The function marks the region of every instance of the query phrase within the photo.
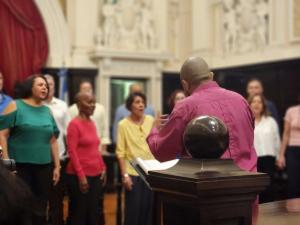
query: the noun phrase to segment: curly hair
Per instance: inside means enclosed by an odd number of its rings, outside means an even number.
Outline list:
[[[131,94],[130,94],[126,100],[126,101],[125,105],[128,110],[131,111],[131,107],[133,103],[135,98],[137,97],[141,97],[143,100],[146,108],[147,102],[146,96],[142,93],[136,92]]]
[[[24,181],[14,174],[7,170],[1,160],[0,161],[0,207],[1,211],[0,216],[0,225],[16,225],[14,224],[22,225],[28,225],[32,224],[31,218],[32,214],[39,214],[41,213],[35,201],[35,199],[27,184]]]
[[[16,99],[21,98],[28,98],[32,96],[32,88],[34,84],[35,79],[40,78],[41,78],[46,82],[46,86],[48,91],[46,98],[48,97],[49,90],[49,86],[47,80],[44,75],[40,74],[36,74],[29,76],[25,81],[21,82],[17,82],[15,85],[14,92],[14,96]]]

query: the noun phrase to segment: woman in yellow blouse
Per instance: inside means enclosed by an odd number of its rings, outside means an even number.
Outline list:
[[[144,94],[140,93],[133,93],[126,99],[126,108],[131,112],[129,116],[120,121],[118,125],[117,144],[116,152],[119,162],[122,177],[123,185],[125,189],[125,214],[124,225],[152,225],[152,192],[138,175],[134,169],[130,166],[130,161],[138,157],[139,157],[145,160],[154,158],[149,149],[146,139],[152,127],[154,121],[153,117],[144,114],[144,110],[146,105],[146,98]]]

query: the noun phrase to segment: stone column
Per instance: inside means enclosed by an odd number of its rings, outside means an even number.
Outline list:
[[[90,58],[90,53],[95,45],[95,33],[97,29],[99,12],[98,8],[98,0],[67,0],[67,20],[70,27],[70,36],[72,47],[72,67],[96,67],[96,65]]]
[[[58,0],[35,0],[35,2],[40,11],[44,21],[47,31],[48,40],[49,44],[49,54],[47,62],[47,67],[60,67],[64,66],[68,67],[71,63],[70,52],[71,43],[70,43],[68,26],[61,7],[60,6]]]

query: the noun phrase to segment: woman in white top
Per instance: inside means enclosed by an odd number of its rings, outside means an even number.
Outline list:
[[[259,203],[273,201],[272,180],[275,167],[276,158],[278,154],[280,146],[280,138],[278,126],[275,120],[271,117],[267,111],[266,106],[266,102],[264,96],[260,94],[257,94],[251,97],[250,97],[248,101],[253,112],[255,118],[254,141],[254,145],[258,156],[257,167],[258,172],[261,172],[269,174],[271,178],[271,183],[269,187],[265,191],[260,194],[259,199]]]

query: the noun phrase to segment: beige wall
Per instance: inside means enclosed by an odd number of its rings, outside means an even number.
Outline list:
[[[295,36],[300,38],[300,0],[294,0],[294,25],[293,29],[294,27],[294,32]]]
[[[140,48],[139,47],[126,49],[102,46],[96,40],[98,32],[99,25],[103,25],[103,12],[104,0],[36,0],[40,8],[47,25],[50,43],[50,59],[47,67],[56,67],[64,64],[68,67],[87,68],[98,68],[101,73],[97,85],[102,92],[97,94],[103,97],[102,102],[107,105],[109,101],[109,80],[111,76],[118,75],[124,77],[131,75],[148,79],[149,91],[148,95],[157,109],[161,108],[161,102],[155,97],[161,93],[161,74],[165,71],[178,72],[183,62],[188,56],[195,55],[204,56],[212,68],[221,68],[276,61],[294,58],[300,58],[300,0],[268,0],[269,4],[267,8],[269,20],[268,33],[270,37],[267,44],[244,52],[224,52],[224,33],[222,29],[224,19],[223,0],[152,0],[154,20],[157,44],[154,49]],[[117,0],[121,3],[131,4],[131,0]],[[120,14],[123,6],[115,11]],[[142,7],[138,6],[137,12],[141,12]],[[126,14],[133,12],[127,8]],[[249,0],[243,0],[243,4]],[[131,45],[136,44],[131,41]]]
[[[65,10],[67,10],[66,5],[66,3],[67,5],[66,0],[59,0],[59,3],[61,8],[64,15],[66,16],[67,11]]]
[[[223,33],[221,27],[224,18],[222,14],[222,0],[152,0],[154,8],[155,22],[159,47],[155,53],[169,55],[168,59],[163,60],[163,70],[168,71],[178,71],[185,58],[191,55],[200,55],[205,57],[213,67],[223,67],[274,61],[300,57],[300,0],[269,0],[269,31],[270,41],[268,45],[254,51],[245,52],[236,54],[224,54]],[[68,29],[60,30],[67,35],[60,34],[60,36],[68,36],[71,54],[70,64],[74,67],[90,67],[97,68],[98,64],[92,57],[91,52],[96,51],[95,36],[99,22],[104,18],[100,15],[104,0],[52,0],[58,2],[61,12],[65,17],[65,21],[56,21],[48,29],[49,34],[57,31],[54,27],[59,27],[59,23],[66,23]],[[114,49],[114,56],[120,54],[126,57],[126,51],[118,52],[121,49]],[[51,15],[43,15],[49,21],[53,21],[55,14]],[[59,48],[54,48],[59,54],[55,52],[51,52],[54,58],[61,53]],[[52,38],[51,41],[59,42],[67,38]],[[58,43],[49,43],[54,46],[62,46]],[[137,53],[134,51],[129,51],[129,55]],[[43,0],[35,0],[45,5]],[[145,55],[146,59],[149,52],[145,51]],[[118,0],[118,3],[122,1],[127,2],[127,0]],[[44,11],[48,13],[49,9]],[[171,14],[175,12],[177,15]],[[176,23],[172,22],[176,19]]]

